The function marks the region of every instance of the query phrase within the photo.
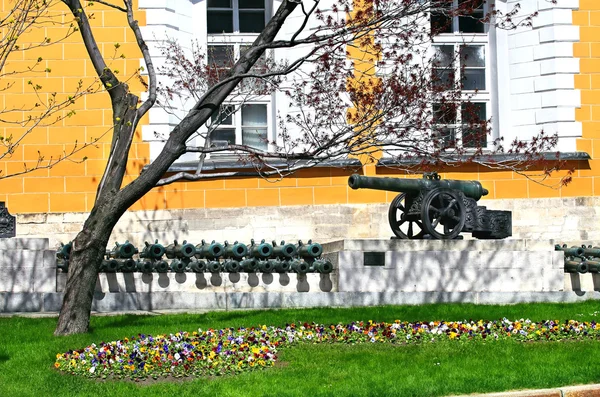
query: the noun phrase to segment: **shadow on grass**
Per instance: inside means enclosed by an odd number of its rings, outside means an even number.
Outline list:
[[[10,358],[9,356],[4,354],[0,353],[0,364],[9,360]]]

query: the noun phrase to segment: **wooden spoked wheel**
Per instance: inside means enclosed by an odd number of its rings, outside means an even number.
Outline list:
[[[427,193],[423,199],[421,216],[425,232],[437,239],[454,239],[459,235],[465,225],[466,215],[466,210],[461,195],[457,192],[450,189],[436,188]]]
[[[422,239],[425,233],[422,222],[417,215],[408,215],[407,212],[406,193],[401,193],[394,198],[390,205],[388,213],[389,223],[394,234],[401,239]]]

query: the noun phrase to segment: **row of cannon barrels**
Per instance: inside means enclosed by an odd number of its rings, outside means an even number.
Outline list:
[[[215,273],[222,272],[237,273],[241,272],[284,273],[292,272],[299,273],[331,273],[334,267],[330,261],[321,257],[323,250],[322,245],[309,240],[306,244],[299,240],[296,245],[282,241],[279,245],[274,241],[270,244],[262,240],[259,244],[252,239],[250,245],[238,242],[231,244],[226,241],[222,244],[214,241],[208,243],[202,240],[201,244],[194,245],[184,240],[181,244],[176,240],[171,244],[166,246],[159,244],[157,239],[153,245],[147,241],[141,251],[128,241],[122,244],[116,243],[114,248],[106,251],[106,257],[102,262],[100,272],[140,272],[144,273],[189,272],[202,273],[206,272]],[[61,244],[56,255],[58,268],[67,271],[73,243]],[[138,259],[133,258],[137,255]]]
[[[583,274],[588,273],[596,273],[600,274],[600,247],[594,247],[591,245],[574,246],[568,247],[566,243],[562,245],[556,243],[555,250],[564,252],[565,259],[564,264],[564,271],[567,273],[579,273]]]

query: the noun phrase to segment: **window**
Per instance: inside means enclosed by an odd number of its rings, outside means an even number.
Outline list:
[[[260,33],[265,26],[266,16],[265,0],[207,0],[207,30],[209,34],[236,33]]]
[[[431,15],[431,30],[436,34],[433,40],[432,52],[433,56],[432,77],[435,87],[441,91],[457,89],[462,92],[462,101],[457,97],[457,103],[436,103],[432,104],[434,129],[438,138],[438,144],[444,149],[457,147],[470,148],[487,147],[487,121],[490,117],[490,98],[488,75],[488,42],[487,27],[483,22],[486,10],[484,0],[447,0],[447,5],[436,9]]]
[[[233,105],[226,105],[221,107],[219,114],[213,114],[210,125],[216,125],[211,137],[211,146],[224,146],[228,144],[241,144],[264,151],[268,151],[268,113],[267,104],[254,104],[245,104],[240,107]]]

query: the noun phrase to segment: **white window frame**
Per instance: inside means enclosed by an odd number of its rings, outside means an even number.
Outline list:
[[[491,88],[492,84],[491,77],[491,50],[489,34],[490,24],[484,24],[484,33],[463,33],[459,31],[459,17],[455,15],[452,19],[452,33],[441,33],[433,37],[432,42],[432,47],[437,46],[450,45],[454,47],[453,67],[456,84],[461,85],[460,46],[484,46],[485,67],[485,90],[463,90],[464,94],[461,102],[468,100],[473,103],[485,103],[486,116],[486,120],[493,118],[492,95]],[[454,129],[456,134],[457,127],[462,126],[462,116],[460,103],[457,107],[455,124],[439,125]],[[492,136],[488,136],[486,140],[487,146],[482,149],[491,149],[493,141],[493,131]],[[483,3],[483,16],[487,15],[488,9],[488,2]],[[462,142],[462,136],[459,135],[455,137],[457,146],[460,146]],[[458,7],[458,0],[453,0],[452,8]],[[473,148],[465,148],[465,150],[476,150]]]
[[[238,34],[245,35],[253,35],[257,36],[259,33],[252,33],[240,32],[239,4],[239,0],[230,0],[232,6],[227,8],[221,7],[208,7],[208,0],[207,3],[207,18],[208,16],[209,10],[220,11],[232,11],[233,17],[232,27],[233,32],[217,33],[208,33],[209,36],[214,35],[234,35]],[[268,22],[270,18],[270,8],[271,0],[263,0],[264,8],[260,9],[241,9],[247,11],[255,11],[264,10],[264,21],[265,27]]]

